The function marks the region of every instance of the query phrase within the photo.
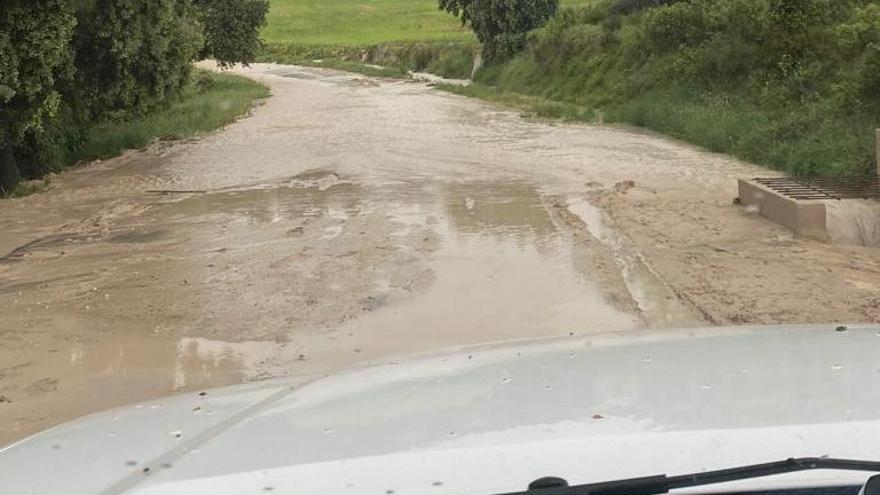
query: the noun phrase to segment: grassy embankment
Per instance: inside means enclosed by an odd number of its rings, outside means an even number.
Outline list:
[[[538,116],[588,121],[623,122],[652,129],[713,150],[798,175],[844,175],[870,172],[874,162],[874,128],[880,127],[880,6],[870,0],[818,0],[802,3],[803,11],[773,11],[773,0],[699,0],[675,2],[667,6],[645,6],[650,2],[635,0],[593,0],[589,6],[563,11],[544,28],[533,33],[528,50],[513,60],[482,70],[475,86],[450,90],[519,106]]]
[[[121,116],[116,119],[97,123],[86,131],[86,141],[69,158],[70,163],[114,157],[129,149],[140,149],[157,140],[170,140],[185,139],[220,128],[246,113],[257,101],[269,95],[268,88],[247,78],[228,74],[215,74],[197,70],[193,79],[175,99],[143,115],[131,116]],[[21,196],[41,191],[48,183],[48,178],[43,180],[20,182],[9,196]]]
[[[87,141],[77,154],[77,161],[116,156],[124,150],[142,148],[155,140],[175,140],[188,138],[214,130],[230,123],[244,114],[259,100],[269,95],[268,88],[247,78],[229,74],[216,74],[198,70],[194,83],[185,87],[182,93],[170,103],[144,115],[122,120],[99,123],[89,130]]]

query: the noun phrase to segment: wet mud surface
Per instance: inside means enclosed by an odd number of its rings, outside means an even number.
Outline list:
[[[258,64],[242,72],[270,85],[274,96],[247,118],[201,140],[159,146],[63,173],[45,193],[0,204],[0,445],[83,414],[178,392],[284,376],[330,372],[359,362],[392,360],[395,355],[496,340],[715,324],[880,321],[880,255],[875,249],[832,246],[794,239],[788,232],[732,204],[738,178],[768,172],[643,132],[599,126],[561,125],[523,120],[512,111],[436,91],[421,83],[372,79],[330,71]]]

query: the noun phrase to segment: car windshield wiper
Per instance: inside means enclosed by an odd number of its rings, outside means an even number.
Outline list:
[[[801,471],[823,469],[880,472],[880,462],[827,458],[790,458],[783,461],[743,466],[726,469],[675,476],[660,475],[570,486],[562,478],[541,478],[530,483],[529,490],[499,495],[655,495],[664,494],[672,490],[768,476]],[[880,489],[880,483],[871,482],[872,490],[865,490],[865,495],[875,495],[874,490]]]

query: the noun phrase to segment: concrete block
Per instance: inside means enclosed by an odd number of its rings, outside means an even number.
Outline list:
[[[794,200],[752,180],[741,180],[739,182],[739,197],[741,204],[749,208],[754,208],[763,216],[793,231],[797,236],[826,242],[829,240],[826,225],[826,209],[825,202],[820,200]]]

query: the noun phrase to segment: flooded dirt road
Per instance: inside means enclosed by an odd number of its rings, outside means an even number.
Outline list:
[[[326,373],[358,362],[393,359],[394,355],[495,340],[715,324],[880,321],[880,255],[875,249],[834,247],[802,240],[734,204],[735,178],[768,172],[644,132],[600,126],[550,124],[525,120],[509,110],[436,91],[421,83],[372,79],[337,72],[259,64],[240,72],[269,84],[274,96],[242,121],[198,141],[161,146],[63,173],[49,192],[0,204],[0,445],[55,424],[100,409],[188,390],[281,376]]]

